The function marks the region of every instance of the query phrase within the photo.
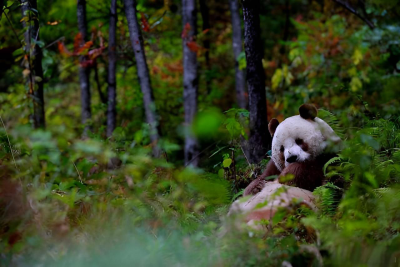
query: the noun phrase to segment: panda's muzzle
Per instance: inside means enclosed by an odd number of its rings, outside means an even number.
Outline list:
[[[297,161],[298,156],[294,155],[291,156],[286,159],[286,160],[288,163],[292,163]]]

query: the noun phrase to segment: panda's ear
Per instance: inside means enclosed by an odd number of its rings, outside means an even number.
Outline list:
[[[268,125],[268,128],[271,135],[271,137],[273,137],[277,127],[278,127],[279,123],[279,122],[276,118],[272,118],[274,119],[271,119]]]
[[[309,119],[314,120],[317,115],[318,112],[315,106],[311,104],[303,104],[299,109],[300,116],[305,119]]]

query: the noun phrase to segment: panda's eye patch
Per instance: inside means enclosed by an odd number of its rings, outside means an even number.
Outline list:
[[[295,141],[298,146],[299,144],[299,146],[303,144],[304,143],[303,139],[297,138]]]
[[[283,144],[280,148],[280,152],[284,152],[284,147]]]

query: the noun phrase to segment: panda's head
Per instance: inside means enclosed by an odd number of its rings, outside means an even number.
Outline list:
[[[317,110],[313,105],[305,104],[299,108],[300,115],[290,117],[286,119],[280,124],[275,118],[271,120],[268,127],[272,137],[273,135],[272,148],[272,159],[279,170],[282,171],[285,167],[294,162],[302,162],[312,160],[323,153],[329,142],[335,144],[341,141],[340,140],[331,127],[324,121],[317,117]]]

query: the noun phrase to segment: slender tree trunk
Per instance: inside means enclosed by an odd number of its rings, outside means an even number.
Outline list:
[[[102,92],[100,78],[98,72],[98,66],[96,61],[94,61],[93,66],[94,74],[94,78],[101,103],[106,104],[107,104],[107,99],[106,95]]]
[[[200,11],[202,18],[202,30],[204,31],[211,28],[209,14],[209,9],[207,5],[207,0],[199,0],[200,7]],[[211,70],[210,69],[210,40],[209,38],[206,34],[203,41],[203,45],[205,50],[204,54],[206,69],[206,73]],[[211,91],[211,82],[207,74],[206,77],[206,88],[208,95]]]
[[[158,124],[157,120],[156,109],[153,96],[148,68],[146,60],[142,36],[137,19],[136,0],[124,0],[125,6],[125,10],[129,29],[130,33],[130,38],[135,55],[137,70],[144,102],[146,118],[148,123],[150,127],[150,138],[153,145],[153,155],[156,157],[160,156],[160,151],[157,145],[159,138]]]
[[[108,46],[109,59],[108,74],[108,95],[107,118],[107,137],[111,136],[116,126],[116,59],[117,61],[116,54],[116,33],[117,15],[116,11],[117,5],[117,0],[111,0],[110,17],[109,39]]]
[[[289,28],[291,23],[290,20],[290,2],[289,0],[285,0],[285,25],[284,27],[282,40],[286,43],[289,37]],[[283,57],[285,55],[286,51],[286,44],[282,44],[280,48],[280,53]]]
[[[191,51],[187,45],[187,42],[193,40],[196,35],[197,24],[196,9],[196,0],[182,0],[183,16],[183,65],[184,69],[183,78],[184,90],[183,94],[184,98],[185,124],[189,129],[197,111],[198,81],[198,73],[197,56],[196,52]],[[185,164],[190,164],[194,166],[198,166],[198,145],[196,139],[187,128],[185,139],[185,145],[184,152]]]
[[[251,163],[257,163],[261,161],[270,148],[271,138],[268,132],[266,99],[264,70],[262,64],[263,53],[260,36],[261,34],[260,27],[260,23],[258,11],[259,9],[258,0],[243,0],[243,10],[245,30],[245,47],[247,66],[247,82],[249,94],[250,128],[249,148],[248,146],[249,159]]]
[[[29,70],[28,80],[30,94],[33,99],[33,108],[34,106],[33,118],[34,128],[45,128],[44,89],[42,62],[42,52],[40,47],[35,43],[40,40],[39,38],[39,23],[37,11],[37,0],[21,0],[23,16],[27,16],[28,20],[24,22],[24,27],[28,26],[27,30],[25,33],[25,51],[28,56],[27,67]],[[35,14],[35,18],[31,18],[31,14]],[[34,45],[30,42],[34,40]]]
[[[240,70],[239,65],[238,58],[242,51],[242,38],[241,21],[239,9],[239,5],[238,0],[230,0],[230,6],[232,25],[232,43],[235,61],[235,83],[237,103],[240,108],[247,109],[248,101],[246,96],[245,83],[245,78],[244,71]]]
[[[84,63],[86,60],[85,56],[81,56],[79,59],[80,63],[79,72],[79,76],[81,91],[81,118],[82,122],[85,126],[83,135],[86,136],[88,131],[91,127],[87,124],[91,117],[91,103],[90,80],[90,68],[84,65]],[[79,31],[82,37],[82,41],[81,46],[87,41],[87,29],[86,6],[86,0],[77,0],[77,13],[78,25]]]
[[[0,20],[3,12],[4,3],[4,0],[0,0]]]

